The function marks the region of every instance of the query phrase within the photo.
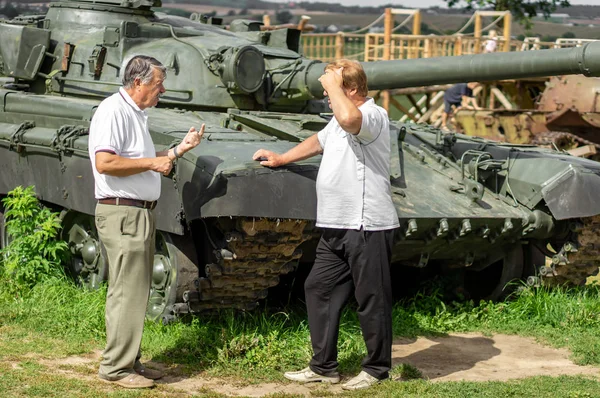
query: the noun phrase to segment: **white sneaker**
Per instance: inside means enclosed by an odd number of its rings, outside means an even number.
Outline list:
[[[364,389],[369,387],[379,382],[380,380],[370,375],[364,371],[361,371],[358,375],[342,385],[343,390],[355,390]]]
[[[339,383],[340,379],[339,373],[335,372],[330,376],[326,376],[318,374],[312,371],[309,366],[299,371],[291,372],[285,372],[283,376],[289,380],[295,381],[300,383],[317,382],[321,382],[334,384]]]

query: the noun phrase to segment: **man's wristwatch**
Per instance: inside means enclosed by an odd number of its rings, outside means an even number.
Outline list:
[[[173,152],[174,154],[176,159],[180,158],[181,157],[178,153],[177,150],[177,146],[173,147]]]

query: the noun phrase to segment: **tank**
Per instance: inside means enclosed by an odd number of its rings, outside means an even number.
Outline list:
[[[456,114],[457,128],[466,134],[480,136],[496,140],[517,143],[529,143],[562,149],[577,155],[600,160],[600,102],[597,97],[600,90],[600,79],[596,77],[588,77],[581,75],[551,76],[540,91],[530,89],[526,94],[533,94],[529,101],[533,106],[519,108],[512,110],[462,110]],[[519,94],[525,94],[523,90],[519,90]]]
[[[299,31],[285,29],[261,32],[258,22],[235,20],[229,30],[207,23],[152,12],[158,1],[139,0],[67,1],[51,3],[47,15],[0,23],[0,72],[13,79],[0,90],[0,195],[19,185],[33,185],[44,204],[62,212],[63,234],[72,254],[67,270],[82,284],[93,288],[107,278],[107,266],[94,224],[94,183],[87,148],[87,131],[99,101],[118,90],[122,65],[135,54],[153,55],[167,67],[166,91],[157,108],[149,109],[149,126],[157,151],[177,145],[191,126],[207,125],[204,142],[177,161],[171,174],[162,178],[162,195],[156,208],[157,236],[148,318],[168,321],[179,315],[223,308],[253,309],[287,273],[302,273],[312,262],[319,232],[315,227],[316,205],[315,183],[320,156],[276,169],[263,168],[251,156],[260,147],[283,153],[325,126],[331,118],[318,80],[326,64],[299,55]],[[391,122],[391,178],[394,201],[401,224],[393,250],[394,272],[428,276],[451,275],[465,294],[473,298],[498,298],[506,294],[505,285],[516,278],[537,284],[542,280],[580,284],[598,271],[599,258],[597,239],[600,222],[600,164],[536,146],[511,145],[443,132],[430,126]],[[591,43],[580,48],[403,61],[383,61],[364,64],[371,90],[467,81],[574,73],[600,75],[600,43]],[[1,243],[10,238],[2,231]]]

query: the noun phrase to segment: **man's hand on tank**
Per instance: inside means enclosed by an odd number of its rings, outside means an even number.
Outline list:
[[[271,151],[261,149],[257,151],[253,156],[253,160],[260,161],[261,166],[272,167],[278,167],[283,164],[281,160],[281,155]]]
[[[159,156],[161,157],[156,157],[153,163],[152,164],[152,170],[156,172],[160,173],[164,175],[168,175],[170,172],[173,166],[173,164],[171,160],[168,156]]]
[[[191,127],[181,143],[177,147],[177,151],[180,158],[182,155],[198,145],[201,141],[203,137],[205,130],[205,124],[202,124],[199,131],[195,127]]]

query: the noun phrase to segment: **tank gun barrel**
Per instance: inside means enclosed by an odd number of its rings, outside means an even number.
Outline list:
[[[367,75],[369,89],[374,90],[402,88],[474,81],[485,81],[576,74],[582,74],[586,76],[600,76],[600,41],[587,43],[583,46],[565,49],[557,49],[471,55],[462,56],[367,62],[362,63]],[[317,79],[321,76],[326,64],[313,64],[306,76],[306,85],[311,94],[318,98],[323,98],[323,89]]]

